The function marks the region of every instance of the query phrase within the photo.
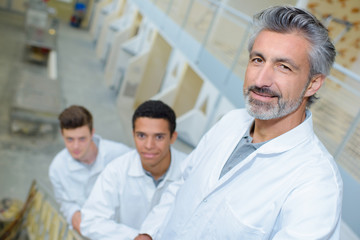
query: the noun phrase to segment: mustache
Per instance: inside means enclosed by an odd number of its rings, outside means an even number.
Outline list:
[[[266,94],[271,96],[280,98],[281,97],[281,93],[280,95],[279,93],[274,91],[267,87],[258,87],[254,85],[249,87],[248,87],[247,91],[250,92],[250,91],[261,94]]]

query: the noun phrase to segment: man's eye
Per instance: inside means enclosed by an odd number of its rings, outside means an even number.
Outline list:
[[[252,62],[257,63],[261,63],[262,61],[262,59],[260,58],[255,58],[251,59]]]
[[[292,69],[287,66],[283,64],[281,64],[280,67],[285,70],[292,71],[290,70]]]
[[[156,138],[156,140],[160,140],[164,139],[164,136],[162,135],[157,135]]]
[[[137,133],[136,136],[139,138],[145,138],[145,134],[141,133]]]

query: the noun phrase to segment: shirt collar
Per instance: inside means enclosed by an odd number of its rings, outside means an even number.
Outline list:
[[[130,157],[129,171],[128,169],[127,173],[129,176],[137,177],[141,176],[145,176],[145,174],[142,167],[140,156],[137,151],[138,150],[134,149],[129,156],[127,154],[126,157],[127,155],[129,159]]]
[[[168,171],[166,171],[166,173],[161,176],[161,177],[156,180],[152,175],[152,174],[144,169],[145,174],[151,178],[152,178],[153,181],[155,186],[157,187],[165,178],[166,175]]]
[[[253,138],[251,137],[250,133],[254,125],[254,123],[252,123],[248,128],[247,130],[243,136],[241,141],[244,141],[244,144],[248,144],[252,146],[256,150],[266,143],[267,141],[266,142],[256,143],[252,143]]]

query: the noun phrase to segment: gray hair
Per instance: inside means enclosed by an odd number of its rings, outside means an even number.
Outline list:
[[[301,32],[311,45],[311,50],[309,53],[309,60],[310,66],[309,81],[316,75],[321,74],[327,76],[329,73],[335,59],[336,53],[335,48],[330,39],[328,33],[328,31],[318,19],[310,13],[308,11],[294,7],[288,6],[279,6],[275,7],[271,7],[262,11],[254,16],[254,31],[249,41],[248,50],[251,51],[256,38],[262,30],[266,30],[281,33]],[[317,98],[315,95],[308,98],[307,106],[309,107]]]

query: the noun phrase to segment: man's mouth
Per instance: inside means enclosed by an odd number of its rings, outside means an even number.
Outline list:
[[[143,157],[148,158],[153,158],[158,154],[154,153],[142,153]]]
[[[251,91],[255,94],[263,97],[273,98],[278,96],[274,95],[258,92],[256,91]]]
[[[253,92],[254,94],[263,98],[275,98],[275,97],[279,98],[280,96],[281,95],[274,91],[273,91],[268,88],[262,87],[264,88],[260,88],[255,86],[250,86],[248,90],[249,92]]]

